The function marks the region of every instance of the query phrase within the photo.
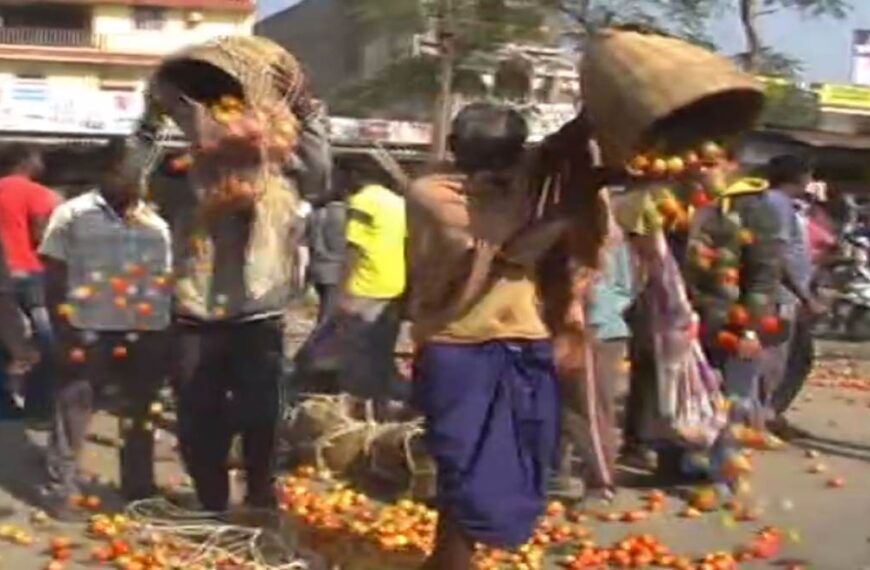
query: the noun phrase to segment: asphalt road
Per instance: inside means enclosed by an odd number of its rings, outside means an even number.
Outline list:
[[[823,371],[816,376],[829,385],[811,385],[805,390],[788,416],[792,423],[806,433],[783,450],[756,455],[752,499],[762,514],[757,522],[734,525],[719,512],[688,520],[675,516],[685,503],[678,497],[669,497],[664,513],[632,527],[622,523],[594,523],[594,538],[601,543],[618,540],[628,533],[651,532],[677,552],[698,555],[711,551],[733,549],[761,527],[770,524],[785,530],[791,538],[775,561],[740,566],[749,569],[798,567],[819,570],[870,570],[870,392],[834,385],[849,378],[870,385],[870,344],[821,343]],[[82,526],[33,526],[28,519],[33,509],[35,487],[42,478],[40,457],[45,435],[16,424],[0,424],[0,524],[19,525],[34,533],[36,543],[28,548],[0,541],[0,569],[28,570],[44,568],[48,559],[45,549],[50,536],[63,533],[85,544]],[[100,479],[97,490],[109,508],[120,506],[112,486],[117,477],[116,460],[116,421],[102,413],[93,424],[94,439],[88,443],[85,455],[85,469]],[[174,439],[169,432],[161,432],[158,472],[161,484],[177,489],[183,485],[183,476],[174,449]],[[621,492],[616,508],[634,508],[645,489],[635,488]],[[74,551],[73,561],[66,568],[94,567],[80,562],[88,556],[85,548]],[[831,489],[825,485],[832,475],[845,478],[845,488]],[[824,463],[826,474],[809,474],[810,465]],[[819,459],[807,458],[807,450],[817,450]]]

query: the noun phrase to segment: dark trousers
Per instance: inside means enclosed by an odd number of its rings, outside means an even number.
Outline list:
[[[811,315],[807,311],[798,310],[794,324],[793,332],[789,343],[783,378],[773,394],[770,403],[774,412],[780,415],[786,412],[801,391],[811,371],[815,356],[815,348],[812,327],[813,323]]]
[[[69,496],[78,492],[78,462],[94,410],[95,392],[111,383],[117,388],[120,399],[119,418],[123,444],[120,454],[121,491],[129,500],[152,496],[155,490],[154,467],[154,420],[152,406],[165,379],[165,367],[160,364],[167,360],[166,335],[162,332],[126,333],[84,333],[77,331],[64,331],[61,335],[57,365],[59,372],[52,425],[47,453],[48,474],[61,495]]]
[[[318,296],[319,302],[317,321],[318,324],[322,323],[329,315],[333,314],[340,298],[341,287],[337,284],[315,283],[313,286]]]
[[[41,417],[50,416],[52,409],[52,398],[54,375],[52,354],[54,339],[50,317],[45,301],[44,278],[41,273],[13,275],[13,282],[18,305],[29,323],[35,341],[40,353],[40,360],[27,375],[24,396],[26,414],[31,417]]]
[[[10,377],[7,370],[9,364],[10,356],[4,352],[0,352],[0,421],[5,420],[16,420],[21,418],[21,410],[18,406],[10,387],[8,386]]]
[[[401,321],[398,303],[393,299],[380,299],[349,296],[341,308],[337,308],[324,322],[319,324],[295,357],[300,372],[299,380],[294,387],[304,384],[308,391],[324,393],[344,392],[360,398],[374,401],[376,411],[385,409],[390,400],[407,400],[409,393],[407,382],[400,381],[394,359],[395,349],[401,326]]]
[[[268,319],[254,322],[209,324],[198,326],[178,325],[176,332],[176,348],[179,352],[174,380],[178,398],[178,424],[181,452],[188,471],[194,482],[200,503],[206,510],[218,512],[227,510],[229,498],[228,458],[233,437],[239,433],[242,439],[244,462],[247,473],[247,504],[256,507],[270,507],[274,505],[273,478],[277,426],[282,403],[281,382],[283,355],[283,328],[281,319]]]
[[[648,446],[654,443],[654,427],[657,415],[658,389],[656,362],[649,319],[641,306],[635,306],[632,311],[630,323],[632,335],[629,340],[629,358],[631,362],[628,397],[626,403],[623,440],[627,448]]]

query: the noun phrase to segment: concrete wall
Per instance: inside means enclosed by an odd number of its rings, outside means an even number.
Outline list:
[[[218,36],[251,33],[253,25],[253,16],[248,14],[215,10],[197,11],[202,17],[202,21],[193,25],[188,18],[192,11],[168,9],[163,30],[136,30],[133,18],[134,6],[107,4],[94,6],[92,29],[94,33],[103,35],[105,40],[104,49],[108,51],[126,53],[165,55],[191,44],[199,43]]]
[[[320,96],[328,95],[340,86],[357,77],[361,71],[362,56],[358,30],[354,29],[346,11],[345,0],[304,0],[296,6],[265,19],[255,26],[255,33],[272,39],[293,53],[300,61],[305,69],[314,90]]]

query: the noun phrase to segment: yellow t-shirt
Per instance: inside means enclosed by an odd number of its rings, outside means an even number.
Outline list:
[[[406,281],[405,243],[407,234],[405,203],[403,198],[383,186],[370,185],[363,188],[348,200],[347,241],[359,250],[360,260],[348,280],[348,292],[355,296],[382,299],[391,299],[399,296],[404,292]]]

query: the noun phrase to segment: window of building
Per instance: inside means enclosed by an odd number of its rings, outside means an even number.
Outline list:
[[[20,74],[15,76],[10,91],[11,99],[17,102],[39,103],[46,102],[49,97],[49,86],[46,76],[35,74]]]
[[[133,6],[133,20],[135,29],[140,30],[163,30],[166,20],[166,9],[161,7],[139,6]]]
[[[2,2],[0,8],[0,26],[12,28],[40,28],[85,30],[89,29],[92,18],[92,11],[89,6],[69,5],[50,3],[22,2]]]
[[[102,79],[99,82],[99,89],[103,91],[113,91],[134,92],[139,88],[139,83],[135,81]]]

